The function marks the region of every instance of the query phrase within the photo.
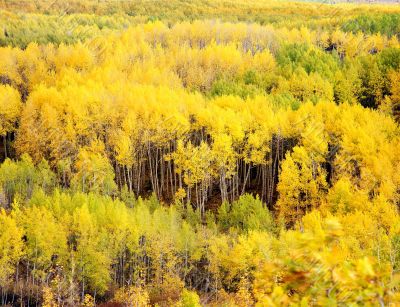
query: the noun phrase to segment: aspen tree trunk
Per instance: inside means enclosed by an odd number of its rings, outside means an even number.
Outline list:
[[[239,196],[239,169],[238,165],[240,164],[237,164],[237,171],[234,176],[235,180],[235,187],[234,191],[235,191],[234,199],[237,199]]]
[[[154,169],[154,175],[155,189],[157,198],[160,198],[161,195],[160,194],[159,184],[158,167],[159,161],[159,157],[158,152],[159,154],[159,149],[156,149],[155,151],[156,153],[155,160],[153,165]]]
[[[27,285],[29,281],[29,261],[28,259],[26,266],[26,279],[25,284]],[[29,302],[30,292],[28,288],[28,290],[28,305],[29,307]],[[22,292],[22,286],[21,288],[21,294]],[[22,299],[21,301],[21,307],[22,305]],[[21,296],[22,298],[22,293]]]
[[[15,279],[13,285],[13,291],[12,300],[11,304],[14,305],[15,295],[15,293],[19,290],[17,290],[19,275],[19,263],[17,263],[16,268]]]
[[[84,299],[85,289],[85,285],[84,270],[84,266],[82,269],[82,289],[81,298],[82,302]]]
[[[141,183],[142,178],[141,173],[142,175],[142,168],[144,167],[144,163],[142,163],[143,156],[142,149],[140,149],[138,155],[137,159],[137,163],[136,185],[136,195],[139,195],[141,191],[142,181]]]
[[[35,260],[33,264],[33,272],[35,272],[36,268],[36,264],[38,255],[37,246],[37,241],[35,241]],[[35,276],[36,275],[32,274],[32,281],[34,287],[35,285]],[[34,292],[33,292],[34,290],[32,290],[32,294],[34,294]]]
[[[157,156],[153,162],[153,158],[149,142],[147,145],[148,154],[148,158],[151,184],[152,184],[153,192],[157,195],[155,196],[159,197],[159,194],[157,182],[157,170],[156,172],[157,166],[156,164]],[[155,152],[157,153],[157,149]]]
[[[277,151],[275,155],[274,163],[272,173],[271,183],[270,190],[270,195],[269,204],[272,206],[274,190],[275,190],[275,179],[277,175],[276,173],[278,169],[279,161],[280,136],[278,134],[277,145]]]
[[[126,250],[124,250],[122,257],[122,286],[124,286],[125,282],[125,262],[126,254]],[[123,245],[126,246],[126,243]]]
[[[39,282],[38,280],[38,284],[36,288],[36,297],[35,301],[36,307],[38,305],[39,297]]]
[[[266,188],[267,189],[266,194],[266,198],[265,200],[268,206],[271,206],[271,192],[273,184],[272,182],[273,174],[273,167],[272,152],[271,152],[269,160],[268,167],[266,171],[267,175],[267,179]]]
[[[23,298],[23,288],[21,284],[20,293],[20,298],[21,296],[20,305],[21,307],[24,306],[24,302],[22,298]],[[29,307],[29,304],[28,305]]]
[[[220,175],[220,187],[222,202],[226,201],[227,199],[227,188],[225,174],[225,172],[222,168]]]
[[[260,172],[261,190],[261,199],[264,201],[266,201],[266,195],[267,191],[266,182],[266,174],[265,176],[266,170],[266,165],[261,165],[260,168]]]
[[[114,166],[115,171],[115,175],[116,181],[118,187],[122,187],[123,185],[121,181],[120,175],[120,171],[119,166],[117,162],[115,162],[115,168]]]
[[[174,196],[176,192],[176,187],[174,183],[174,180],[175,176],[173,174],[172,167],[172,163],[170,159],[168,162],[168,170],[167,170],[170,182],[170,186],[171,198],[174,198]]]
[[[201,191],[202,195],[201,196],[201,213],[202,219],[204,218],[205,208],[205,204],[207,197],[207,188],[205,183],[203,182],[202,181],[201,187]]]
[[[164,153],[164,149],[163,147],[160,151],[160,160],[159,158],[160,164],[160,196],[164,194],[165,186],[165,170]]]
[[[5,158],[6,160],[8,156],[7,153],[7,134],[3,136],[3,142],[4,150]]]
[[[123,170],[124,180],[124,184],[127,184],[127,179],[126,170],[125,166],[123,166]]]
[[[129,185],[129,192],[132,192],[132,178],[133,174],[132,173],[132,169],[127,167],[128,180],[129,184],[128,187]]]
[[[191,202],[191,188],[192,187],[188,186],[187,191],[187,206],[189,206]]]
[[[243,183],[241,193],[240,195],[243,195],[245,192],[247,183],[250,173],[251,167],[251,163],[249,163],[247,170],[247,172],[245,169],[244,173],[245,174],[244,178],[245,176]],[[243,167],[245,168],[245,166]]]
[[[196,206],[198,209],[201,205],[199,199],[199,194],[198,183],[195,184],[196,200]]]

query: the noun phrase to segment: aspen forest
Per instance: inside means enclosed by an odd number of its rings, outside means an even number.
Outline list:
[[[253,0],[0,0],[0,306],[164,307],[237,306],[400,306],[400,4],[395,1],[380,2]]]

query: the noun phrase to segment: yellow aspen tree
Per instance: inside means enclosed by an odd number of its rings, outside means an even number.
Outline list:
[[[288,225],[293,225],[294,222],[299,221],[304,214],[321,205],[325,190],[327,185],[325,179],[325,172],[321,167],[318,162],[313,160],[309,155],[304,147],[294,147],[293,153],[287,154],[285,159],[282,163],[277,188],[279,194],[279,198],[276,204],[280,217],[284,219]]]
[[[7,134],[12,132],[16,129],[16,124],[20,117],[22,109],[22,104],[19,92],[15,89],[8,85],[0,85],[0,134],[3,138],[3,141],[5,156],[7,159]]]
[[[2,288],[6,288],[11,285],[11,281],[13,280],[12,276],[15,272],[17,266],[20,259],[23,254],[23,243],[22,239],[23,233],[22,229],[18,227],[16,222],[12,215],[7,214],[4,209],[0,209],[0,285]]]

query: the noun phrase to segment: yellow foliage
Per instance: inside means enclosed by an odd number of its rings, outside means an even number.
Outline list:
[[[13,132],[16,127],[16,123],[20,116],[22,109],[22,105],[20,97],[19,92],[10,86],[0,85],[0,135],[4,136],[8,132]]]
[[[131,307],[145,307],[150,306],[150,301],[148,292],[142,287],[140,286],[132,286],[125,289],[123,288],[119,289],[115,295],[114,300],[119,303],[123,304],[124,306]]]

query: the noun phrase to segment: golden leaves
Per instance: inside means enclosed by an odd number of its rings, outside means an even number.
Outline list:
[[[20,116],[23,107],[21,101],[20,96],[17,90],[10,86],[6,85],[0,85],[0,135],[4,136],[8,132],[13,132],[16,127],[16,123]]]

